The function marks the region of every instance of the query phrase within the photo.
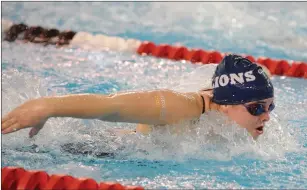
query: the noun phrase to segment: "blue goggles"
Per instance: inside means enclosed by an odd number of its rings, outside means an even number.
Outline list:
[[[256,116],[258,116],[266,112],[267,112],[265,109],[265,106],[263,104],[257,103],[253,103],[255,104],[251,104],[247,105],[243,104],[243,105],[251,115]],[[275,104],[273,102],[271,105],[270,103],[269,109],[268,107],[268,112],[270,112],[275,108]]]

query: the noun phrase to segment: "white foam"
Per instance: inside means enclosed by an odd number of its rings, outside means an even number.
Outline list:
[[[1,19],[2,28],[2,32],[7,32],[13,24],[14,23],[9,20],[3,19]]]
[[[73,46],[80,47],[85,49],[100,50],[105,50],[107,49],[113,51],[124,51],[131,52],[135,53],[136,50],[141,43],[139,40],[131,39],[126,40],[120,37],[111,36],[107,36],[102,34],[93,35],[89,33],[85,32],[77,32],[70,44]]]
[[[135,52],[136,52],[136,51],[141,44],[141,41],[140,40],[132,39],[127,39],[127,46],[130,47],[130,51]]]
[[[85,47],[90,46],[89,42],[93,37],[94,36],[86,32],[77,32],[77,33],[71,41],[70,44],[73,46],[81,47],[82,48],[87,48]]]
[[[217,65],[215,64],[208,64],[194,68],[194,70],[185,74],[181,77],[180,78],[180,84],[173,89],[180,91],[181,92],[196,92],[202,89],[210,88],[212,87],[211,82],[211,76],[213,76],[215,70]]]

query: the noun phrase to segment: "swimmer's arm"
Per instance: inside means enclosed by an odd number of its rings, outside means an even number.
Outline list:
[[[182,94],[167,90],[156,91],[133,92],[127,93],[123,93],[108,95],[85,94],[64,96],[58,97],[46,98],[50,106],[49,107],[52,111],[50,112],[52,117],[65,117],[86,118],[99,119],[105,121],[137,123],[160,125],[178,122],[182,120],[198,118],[201,113],[202,106],[196,93],[192,93]]]
[[[4,116],[1,121],[1,130],[2,134],[6,134],[18,131],[18,130],[31,127],[30,133],[30,137],[36,135],[43,127],[47,120],[51,117],[67,117],[93,119],[99,119],[105,121],[123,122],[138,123],[154,125],[162,125],[174,123],[184,120],[194,119],[200,116],[202,108],[201,97],[196,93],[186,93],[182,94],[167,90],[161,91],[139,92],[124,93],[111,95],[84,94],[40,98],[28,101],[14,109]]]

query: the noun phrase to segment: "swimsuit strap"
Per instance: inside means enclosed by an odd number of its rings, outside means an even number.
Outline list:
[[[203,105],[202,114],[205,113],[205,101],[203,96],[201,95],[200,95],[203,101]]]

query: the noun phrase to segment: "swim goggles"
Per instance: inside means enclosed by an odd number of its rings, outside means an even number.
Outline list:
[[[265,106],[263,104],[257,103],[253,103],[255,104],[251,104],[247,105],[243,104],[243,105],[251,115],[256,116],[258,116],[266,112],[267,112],[265,109]],[[268,112],[270,112],[275,108],[275,104],[273,102],[271,105],[270,103],[269,109],[268,107]]]

